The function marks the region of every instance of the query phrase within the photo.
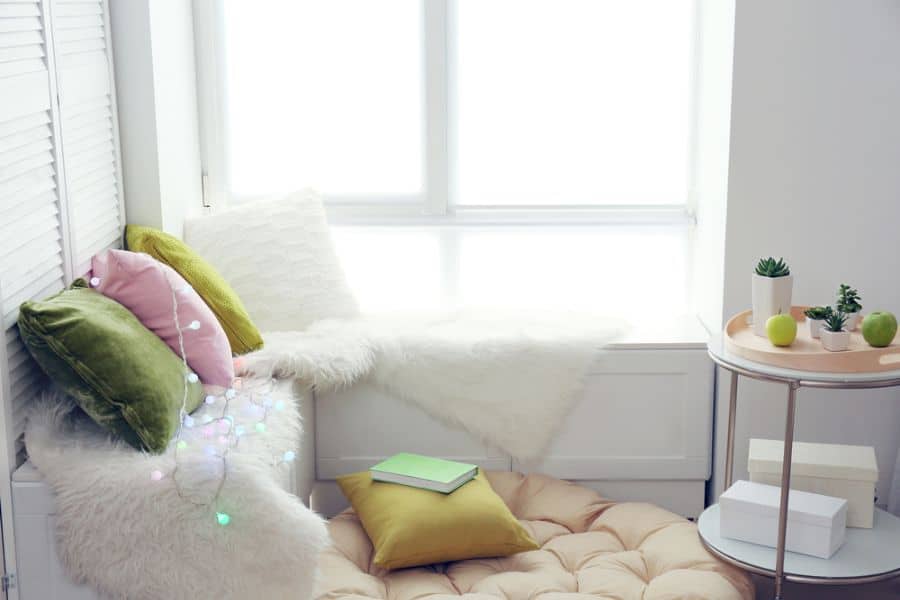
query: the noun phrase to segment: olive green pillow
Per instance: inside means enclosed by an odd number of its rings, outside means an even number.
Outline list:
[[[180,413],[187,385],[186,411],[192,412],[202,399],[202,385],[188,381],[189,371],[178,356],[159,337],[143,326],[131,312],[115,301],[90,288],[80,278],[70,288],[42,301],[25,302],[21,306],[18,321],[20,334],[33,357],[50,378],[72,397],[93,420],[136,448],[159,453],[165,450],[179,423]]]
[[[374,547],[374,564],[387,570],[476,558],[506,556],[539,548],[492,487],[481,470],[475,478],[448,494],[391,483],[373,481],[369,470],[337,477],[338,484],[359,518]]]
[[[213,312],[225,331],[232,350],[236,354],[242,354],[261,348],[263,344],[262,337],[251,319],[238,295],[214,267],[182,241],[160,230],[129,224],[126,228],[126,245],[129,250],[146,253],[174,269],[192,286]]]

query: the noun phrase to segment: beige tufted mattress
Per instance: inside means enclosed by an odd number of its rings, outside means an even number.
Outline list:
[[[746,574],[715,559],[702,547],[694,524],[654,505],[639,503],[614,503],[585,488],[545,476],[500,472],[487,472],[491,484],[542,548],[505,558],[477,559],[388,572],[372,565],[373,548],[354,512],[348,510],[332,519],[328,525],[334,544],[320,559],[321,576],[315,597],[321,599],[449,600],[461,597],[471,600],[595,600],[599,598],[610,600],[753,600],[753,588]]]

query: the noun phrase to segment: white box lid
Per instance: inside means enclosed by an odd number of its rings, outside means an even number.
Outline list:
[[[869,482],[876,482],[878,478],[878,470],[874,447],[798,442],[794,442],[792,454],[792,474],[813,477]],[[781,474],[781,465],[783,457],[783,442],[779,440],[755,439],[750,439],[748,466],[750,472]]]
[[[739,480],[720,496],[719,502],[722,506],[735,508],[743,512],[763,516],[777,516],[780,502],[780,487]],[[838,498],[796,490],[791,490],[789,494],[788,520],[826,527],[832,526],[834,518],[849,505],[845,499]]]

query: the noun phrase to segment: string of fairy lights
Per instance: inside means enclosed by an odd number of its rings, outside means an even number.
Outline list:
[[[234,379],[231,386],[223,389],[221,393],[209,393],[217,388],[206,386],[205,402],[208,411],[200,418],[192,416],[187,409],[189,385],[200,382],[199,376],[189,367],[185,345],[185,335],[201,330],[201,323],[195,319],[183,327],[179,315],[178,295],[193,292],[192,288],[186,284],[178,290],[166,270],[159,266],[171,290],[173,318],[178,338],[179,355],[186,372],[179,414],[179,423],[171,443],[175,466],[168,475],[158,468],[150,471],[150,481],[157,482],[171,481],[179,497],[196,507],[213,507],[215,520],[220,526],[228,526],[233,516],[220,506],[220,498],[228,477],[230,452],[239,447],[241,440],[251,436],[258,436],[271,453],[271,448],[266,436],[270,416],[285,409],[285,401],[271,399],[275,380],[265,379],[247,381],[239,377]],[[203,461],[208,468],[202,470],[205,477],[191,481],[191,472],[183,467],[188,459]],[[294,451],[288,450],[277,455],[273,453],[274,466],[293,462],[297,456]],[[241,411],[250,427],[237,422],[232,408],[237,403],[242,405]],[[204,483],[203,489],[212,489],[211,493],[196,492],[193,488],[192,483]],[[94,276],[90,282],[93,287],[100,285],[100,280]],[[208,414],[220,406],[218,416]],[[207,476],[214,473],[211,486]]]

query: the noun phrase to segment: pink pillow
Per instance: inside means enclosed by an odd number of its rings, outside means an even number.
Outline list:
[[[230,387],[234,378],[233,360],[227,336],[211,310],[192,287],[173,269],[146,254],[112,249],[93,256],[90,284],[101,293],[126,307],[149,329],[162,339],[177,355],[181,356],[178,333],[173,312],[173,288],[176,294],[178,315],[187,363],[203,384]],[[191,323],[200,325],[198,329],[191,329]]]

